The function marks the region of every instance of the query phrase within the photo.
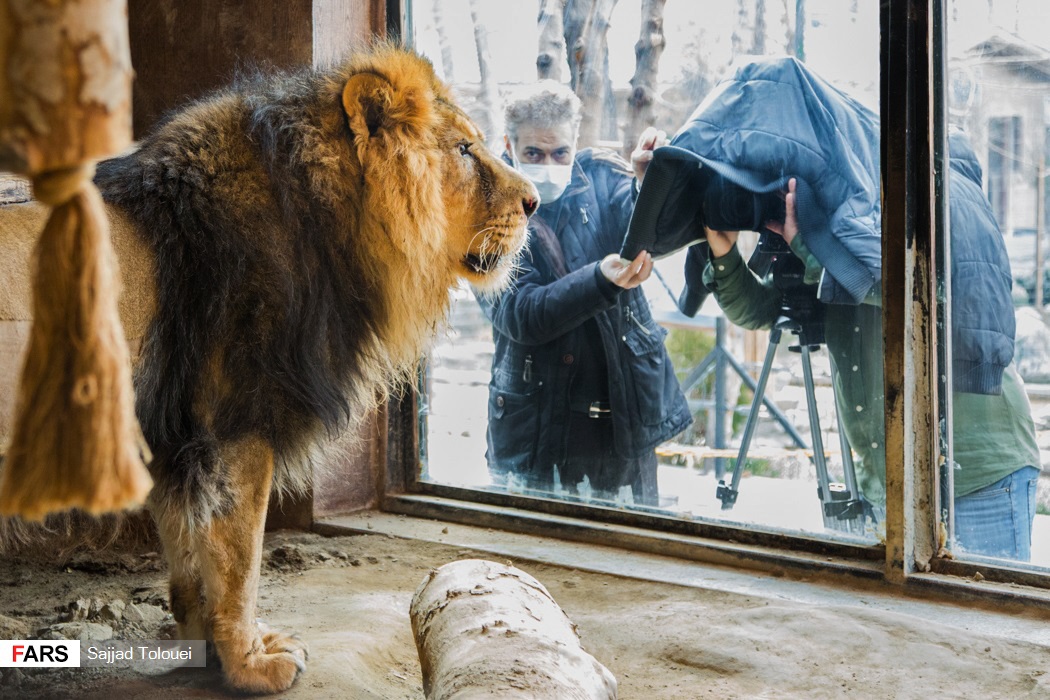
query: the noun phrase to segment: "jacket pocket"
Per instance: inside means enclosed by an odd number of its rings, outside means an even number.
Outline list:
[[[629,330],[624,337],[624,342],[630,353],[629,358],[631,382],[634,396],[636,415],[643,425],[652,426],[660,424],[665,418],[667,405],[671,403],[670,390],[676,387],[668,387],[668,378],[674,376],[665,352],[663,342],[668,330],[654,324],[646,326],[647,333],[638,328]]]
[[[488,410],[489,416],[488,429],[489,467],[499,471],[526,472],[531,464],[538,437],[539,417],[538,402],[539,394],[538,390],[527,393],[512,392],[490,384]]]

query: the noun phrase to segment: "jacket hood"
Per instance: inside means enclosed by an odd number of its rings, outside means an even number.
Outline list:
[[[969,140],[963,132],[957,129],[952,129],[949,135],[950,166],[952,170],[966,177],[979,185],[983,182],[983,172],[976,154]]]

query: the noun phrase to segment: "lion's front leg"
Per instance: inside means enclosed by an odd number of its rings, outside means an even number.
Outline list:
[[[229,684],[242,691],[266,693],[282,691],[290,687],[305,668],[307,652],[305,644],[292,635],[272,631],[257,622],[255,615],[262,553],[263,534],[274,464],[273,451],[260,440],[246,440],[224,449],[220,456],[228,481],[226,485],[232,496],[228,508],[213,513],[210,521],[195,534],[197,555],[203,584],[209,631]]]

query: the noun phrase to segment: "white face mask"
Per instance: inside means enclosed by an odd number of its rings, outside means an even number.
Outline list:
[[[541,203],[551,203],[559,199],[567,187],[572,178],[572,165],[564,165],[522,164],[517,157],[512,145],[510,151],[513,164],[522,174],[534,184],[540,197]]]
[[[532,182],[540,195],[541,203],[550,203],[556,201],[563,193],[571,180],[572,172],[572,165],[565,165],[519,164],[518,168],[522,174]]]

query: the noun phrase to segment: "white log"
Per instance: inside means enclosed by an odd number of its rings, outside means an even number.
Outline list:
[[[576,627],[539,580],[517,568],[483,560],[460,560],[431,571],[416,591],[411,602],[410,617],[422,669],[424,690],[427,700],[465,700],[483,698],[517,699],[616,700],[616,678],[582,647]]]

